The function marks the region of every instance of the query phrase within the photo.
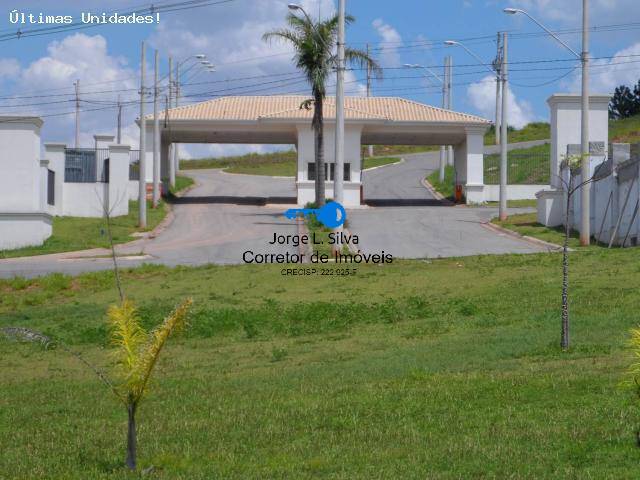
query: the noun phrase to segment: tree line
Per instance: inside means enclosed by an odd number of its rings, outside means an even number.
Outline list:
[[[609,118],[614,119],[622,119],[634,116],[640,114],[640,81],[632,89],[625,85],[617,87],[609,105]]]

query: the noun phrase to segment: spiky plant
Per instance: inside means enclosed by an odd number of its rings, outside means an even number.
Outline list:
[[[136,413],[140,403],[147,391],[150,378],[161,353],[168,339],[173,333],[183,330],[187,324],[187,315],[192,304],[192,299],[186,299],[153,330],[146,332],[142,326],[134,303],[126,298],[122,287],[115,249],[112,239],[110,211],[106,207],[104,212],[114,268],[114,276],[121,303],[111,306],[108,310],[108,318],[111,329],[110,334],[111,343],[115,348],[113,355],[118,365],[117,380],[112,380],[104,371],[85,359],[81,354],[75,351],[61,341],[24,327],[6,327],[0,330],[7,337],[40,344],[47,348],[53,345],[58,346],[76,358],[93,372],[118,398],[126,406],[128,417],[127,446],[125,463],[129,469],[135,470],[137,466],[137,444]]]
[[[630,330],[631,337],[628,342],[628,346],[633,356],[633,362],[628,368],[626,377],[622,384],[624,386],[632,388],[639,399],[640,399],[640,327],[637,327]],[[636,430],[636,441],[638,446],[640,447],[640,431]]]
[[[108,316],[111,327],[111,342],[117,348],[114,352],[119,368],[118,372],[120,380],[115,386],[114,391],[127,408],[128,420],[126,466],[135,471],[137,462],[137,444],[136,413],[140,402],[146,393],[149,380],[160,354],[170,335],[174,332],[181,331],[186,325],[186,319],[192,300],[188,299],[179,306],[159,325],[153,330],[147,333],[140,324],[140,319],[133,303],[126,299],[119,305],[109,307]]]

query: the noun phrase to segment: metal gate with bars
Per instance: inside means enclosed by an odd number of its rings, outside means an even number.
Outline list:
[[[69,148],[65,150],[65,172],[64,181],[67,183],[92,183],[101,182],[108,183],[109,175],[109,149],[93,149]]]

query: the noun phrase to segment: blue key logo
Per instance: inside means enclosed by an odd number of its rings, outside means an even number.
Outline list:
[[[336,228],[342,226],[346,219],[346,212],[344,208],[341,204],[332,201],[327,203],[322,207],[318,209],[310,209],[306,208],[300,209],[290,209],[285,212],[284,216],[289,219],[295,219],[300,214],[304,215],[315,214],[317,219],[327,228]]]

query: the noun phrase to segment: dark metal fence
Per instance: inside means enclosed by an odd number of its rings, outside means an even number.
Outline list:
[[[65,174],[64,181],[67,183],[97,183],[99,177],[101,182],[108,182],[109,175],[108,170],[109,149],[93,149],[69,148],[65,150]]]
[[[140,178],[139,160],[140,160],[140,150],[131,150],[130,153],[129,176],[129,180],[133,180],[138,181]]]
[[[47,181],[47,201],[48,205],[55,206],[55,172],[51,170],[48,170]]]
[[[527,153],[516,153],[508,152],[507,172],[508,184],[515,184],[545,185],[550,183],[550,154],[545,152]],[[500,184],[500,155],[493,154],[484,156],[484,184]]]

